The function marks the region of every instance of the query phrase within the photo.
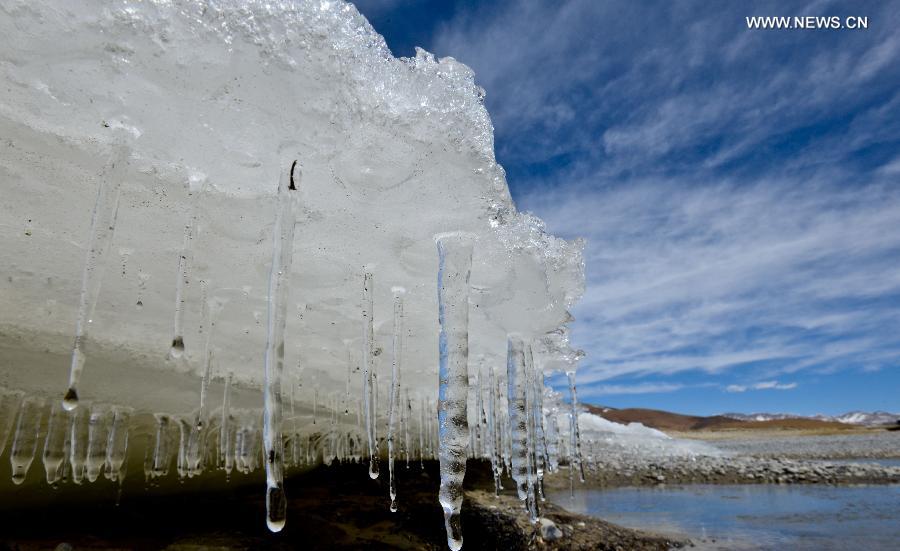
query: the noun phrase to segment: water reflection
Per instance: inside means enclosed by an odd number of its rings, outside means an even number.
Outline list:
[[[900,486],[850,486],[702,485],[652,488],[626,488],[576,491],[573,501],[566,491],[554,494],[549,498],[572,511],[598,516],[623,526],[691,537],[701,549],[888,549],[896,549],[900,536]]]

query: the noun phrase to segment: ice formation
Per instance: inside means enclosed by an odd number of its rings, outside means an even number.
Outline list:
[[[568,310],[583,292],[582,244],[549,236],[538,218],[517,212],[494,154],[492,126],[471,70],[451,58],[437,59],[420,49],[414,58],[394,59],[383,40],[352,5],[334,1],[197,3],[11,0],[0,7],[0,136],[0,270],[0,371],[6,388],[0,397],[0,438],[18,483],[25,480],[34,458],[42,458],[47,482],[123,479],[130,461],[141,461],[147,481],[220,469],[226,476],[266,469],[269,526],[278,530],[289,516],[280,483],[286,469],[336,460],[369,461],[372,476],[378,476],[379,455],[386,450],[390,477],[403,476],[394,459],[442,459],[442,502],[447,510],[450,547],[461,545],[458,521],[459,484],[467,455],[490,459],[498,481],[525,460],[525,496],[533,516],[538,513],[541,473],[580,462],[556,419],[569,405],[543,385],[544,373],[573,371],[579,356],[567,343]],[[507,371],[510,334],[520,345],[523,374],[515,380],[516,428],[510,428]],[[441,267],[471,274],[444,290],[436,277]],[[462,235],[472,244],[466,271],[456,252]],[[449,233],[445,255],[438,255],[432,237]],[[455,321],[439,325],[439,295]],[[394,288],[405,288],[398,318]]]
[[[441,478],[439,497],[444,513],[449,548],[456,551],[463,547],[461,520],[461,510],[463,498],[463,484],[468,454],[476,448],[471,446],[468,419],[469,380],[468,371],[469,343],[469,284],[475,235],[462,233],[447,233],[436,237],[439,261],[438,276],[438,312],[440,328],[439,341],[439,454]]]
[[[719,456],[724,453],[714,446],[700,441],[674,438],[660,431],[636,422],[625,424],[617,423],[588,412],[580,412],[578,416],[579,429],[581,433],[582,446],[588,448],[584,452],[584,460],[589,463],[596,458],[601,460],[605,457],[622,458],[639,457],[643,459],[650,458],[660,458],[702,456]],[[560,425],[565,430],[569,430],[568,417],[560,417]]]

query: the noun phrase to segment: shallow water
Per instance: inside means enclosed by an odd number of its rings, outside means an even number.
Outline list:
[[[622,488],[603,490],[576,490],[573,501],[567,492],[554,492],[547,498],[572,511],[596,516],[627,527],[690,537],[702,549],[858,549],[875,550],[900,548],[900,486],[861,486],[691,485],[685,486],[650,488]]]

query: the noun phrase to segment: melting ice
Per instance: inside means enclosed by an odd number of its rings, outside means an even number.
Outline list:
[[[391,504],[403,507],[396,493],[397,459],[440,458],[449,546],[462,546],[459,506],[466,456],[489,458],[500,489],[502,475],[515,474],[533,518],[539,514],[541,473],[579,464],[578,446],[557,423],[569,406],[543,385],[544,373],[573,370],[578,358],[564,336],[570,308],[583,292],[582,244],[551,237],[537,218],[517,211],[493,151],[493,129],[472,71],[452,58],[438,59],[420,49],[414,58],[395,59],[381,38],[351,4],[317,1],[252,3],[220,2],[127,4],[88,0],[59,3],[14,1],[0,16],[0,132],[3,136],[0,170],[0,372],[8,388],[0,397],[0,451],[9,455],[15,481],[24,482],[39,452],[47,483],[122,480],[130,454],[142,454],[146,481],[218,470],[228,473],[267,469],[268,525],[277,531],[289,516],[281,484],[285,469],[336,460],[369,462],[372,476],[379,476],[379,456],[386,452]],[[292,162],[297,157],[303,164],[302,186]],[[435,251],[434,235],[448,236]]]

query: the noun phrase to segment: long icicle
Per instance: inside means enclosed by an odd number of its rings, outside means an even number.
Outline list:
[[[570,417],[570,444],[569,448],[570,490],[574,499],[574,469],[578,468],[581,483],[585,480],[581,453],[580,438],[580,433],[578,423],[578,416],[577,393],[575,382],[575,371],[567,371],[571,404]]]
[[[223,400],[220,427],[220,454],[222,458],[223,465],[227,467],[227,474],[230,474],[230,460],[229,462],[230,448],[229,443],[232,437],[232,432],[230,429],[229,415],[231,386],[233,377],[233,372],[229,371],[226,377],[223,394]]]
[[[527,463],[528,445],[526,394],[526,366],[523,339],[518,335],[510,335],[508,339],[507,378],[507,393],[510,429],[512,477],[516,483],[518,498],[524,502],[527,498],[528,467]]]
[[[473,250],[473,238],[463,232],[436,236],[439,261],[438,281],[439,343],[439,454],[441,477],[439,500],[444,512],[448,546],[452,551],[457,551],[463,547],[463,539],[460,513],[463,499],[463,482],[466,470],[466,455],[469,431],[467,413],[468,387],[468,313],[469,283]]]
[[[543,373],[534,357],[533,352],[528,355],[532,358],[533,369],[532,374],[533,396],[532,409],[534,429],[534,448],[536,493],[541,502],[545,501],[543,490],[543,478],[547,463],[547,451],[544,426],[543,404],[544,382]]]
[[[403,307],[404,288],[394,286],[392,290],[394,301],[394,312],[392,372],[389,406],[388,451],[389,477],[390,511],[397,512],[396,500],[397,492],[394,470],[395,452],[394,440],[397,435],[397,423],[400,395],[399,391],[400,385],[400,375],[402,355]]]
[[[298,161],[294,161],[287,172],[282,174],[279,183],[273,241],[273,254],[269,279],[268,302],[267,344],[265,354],[265,380],[263,437],[265,449],[267,482],[267,527],[274,532],[282,530],[286,521],[286,499],[283,487],[283,443],[281,426],[282,414],[281,383],[284,360],[284,336],[286,323],[288,294],[292,269],[293,238],[296,219],[296,194],[295,171]]]
[[[493,366],[489,367],[489,385],[488,410],[488,440],[490,443],[490,450],[492,470],[494,476],[495,488],[495,496],[499,497],[501,489],[500,477],[502,469],[500,455],[500,444],[496,416],[497,400],[495,388],[496,388],[495,377]]]
[[[125,174],[130,150],[121,138],[113,147],[111,158],[101,174],[93,212],[85,262],[82,275],[82,282],[76,319],[76,326],[70,368],[68,388],[63,399],[63,407],[70,412],[78,406],[78,386],[86,359],[84,347],[89,334],[88,328],[91,326],[102,280],[102,265],[113,239],[116,223],[121,185]]]
[[[173,337],[169,353],[169,359],[181,359],[185,350],[184,336],[185,286],[190,284],[190,272],[193,259],[193,246],[196,233],[197,207],[200,190],[193,187],[194,182],[189,182],[188,195],[189,211],[185,221],[182,246],[178,261],[178,277],[176,284]]]
[[[189,476],[199,475],[202,470],[203,466],[202,450],[205,444],[207,433],[206,428],[208,424],[207,411],[208,391],[211,375],[213,356],[211,346],[212,328],[214,324],[208,296],[208,285],[206,281],[200,280],[201,296],[201,332],[204,336],[203,354],[202,359],[203,363],[199,401],[199,407],[189,436],[188,447],[186,457]]]
[[[364,414],[367,437],[369,457],[369,475],[373,480],[379,476],[379,469],[375,428],[375,412],[373,380],[374,364],[374,345],[373,304],[373,277],[371,273],[365,272],[364,277],[363,311],[362,309],[363,325],[363,382]]]
[[[526,403],[527,453],[527,494],[526,507],[529,513],[531,522],[536,523],[538,519],[538,514],[536,498],[535,430],[533,413],[534,395],[534,369],[531,345],[526,343],[525,350],[526,367],[525,388]]]

